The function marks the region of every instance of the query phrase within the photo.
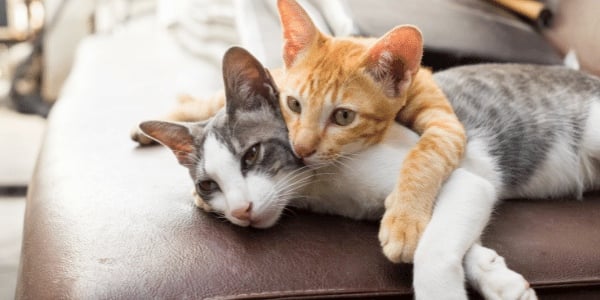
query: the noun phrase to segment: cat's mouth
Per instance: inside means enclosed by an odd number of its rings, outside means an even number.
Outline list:
[[[324,162],[323,160],[316,155],[311,155],[313,156],[305,157],[301,158],[302,163],[310,168],[315,168],[322,165]]]
[[[273,213],[266,214],[264,213],[258,216],[252,217],[248,220],[241,220],[234,217],[228,217],[229,221],[234,224],[238,226],[245,227],[251,227],[261,229],[272,227],[276,223],[280,216],[280,212],[271,212]]]

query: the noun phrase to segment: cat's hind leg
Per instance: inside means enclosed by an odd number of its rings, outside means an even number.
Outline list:
[[[464,285],[465,274],[463,267],[463,258],[474,243],[479,240],[481,234],[488,221],[497,199],[496,190],[491,182],[462,168],[454,171],[441,189],[433,213],[431,221],[426,228],[415,252],[414,269],[414,287],[416,299],[468,299]]]
[[[514,299],[515,300],[533,300],[537,299],[536,293],[522,275],[508,268],[503,257],[493,250],[482,246],[476,242],[468,251],[463,261],[466,277],[471,286],[480,292],[485,299],[494,300]]]

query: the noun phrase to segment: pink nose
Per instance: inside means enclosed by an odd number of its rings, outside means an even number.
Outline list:
[[[294,144],[294,150],[299,157],[301,158],[305,158],[310,156],[316,152],[316,149],[303,144]]]
[[[246,204],[245,204],[231,212],[231,215],[236,218],[243,221],[250,221],[251,217],[252,202],[246,202]]]

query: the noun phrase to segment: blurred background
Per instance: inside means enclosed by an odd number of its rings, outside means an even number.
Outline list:
[[[110,59],[116,73],[122,68],[145,68],[136,57],[156,54],[155,63],[161,65],[163,57],[183,56],[182,61],[198,63],[178,69],[175,89],[180,93],[204,96],[214,93],[222,85],[219,73],[221,56],[229,46],[237,44],[247,48],[269,67],[280,66],[281,33],[274,0],[0,0],[0,299],[13,299],[16,284],[26,193],[43,140],[48,116],[52,118],[52,108],[64,95],[66,90],[82,89],[89,85],[102,84],[110,90],[112,84],[93,82],[93,56],[120,48]],[[419,25],[425,36],[425,64],[437,70],[461,64],[495,61],[552,64],[567,64],[600,76],[600,0],[554,0],[544,1],[522,0],[414,0],[392,1],[342,0],[305,0],[300,2],[309,12],[322,31],[339,36],[356,35],[379,36],[397,24],[409,23]],[[83,76],[68,76],[74,68],[89,75]],[[131,78],[132,82],[144,81],[144,78]],[[166,107],[170,106],[172,99],[166,99]]]

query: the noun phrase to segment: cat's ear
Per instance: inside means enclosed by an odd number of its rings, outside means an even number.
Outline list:
[[[320,33],[305,10],[294,0],[278,0],[278,7],[283,33],[284,44],[283,49],[283,59],[286,67],[288,68],[292,66],[299,56],[306,52],[318,38]]]
[[[189,125],[183,124],[160,121],[144,121],[139,126],[140,130],[147,136],[171,149],[177,158],[180,164],[187,166],[193,165],[195,161],[195,150],[194,139],[192,133],[192,129]]]
[[[223,60],[223,76],[225,85],[226,101],[226,110],[229,115],[234,115],[237,110],[253,110],[262,107],[266,104],[277,111],[279,106],[278,101],[278,93],[277,88],[268,70],[263,67],[261,63],[246,50],[239,47],[231,47],[225,54]]]
[[[368,50],[367,55],[363,63],[365,70],[376,82],[382,86],[384,92],[388,97],[395,98],[401,96],[406,90],[419,70],[423,53],[423,42],[422,35],[419,29],[413,26],[407,25],[396,27],[383,36]]]

